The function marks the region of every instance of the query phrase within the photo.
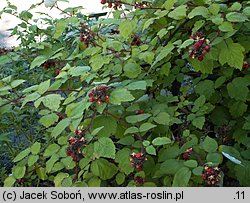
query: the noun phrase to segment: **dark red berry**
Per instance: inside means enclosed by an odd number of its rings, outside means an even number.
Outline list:
[[[108,8],[112,8],[112,3],[109,3],[108,6]]]
[[[66,150],[66,155],[69,156],[71,156],[71,152],[67,151]]]
[[[138,110],[135,112],[138,116],[140,114],[144,114],[144,110]]]
[[[200,61],[201,61],[205,58],[203,56],[199,56],[198,59]]]
[[[210,50],[210,46],[208,45],[206,45],[204,49],[208,52]]]
[[[56,69],[55,74],[58,75],[60,74],[60,70],[58,69]]]
[[[101,4],[105,4],[106,2],[106,0],[101,0],[100,2]]]

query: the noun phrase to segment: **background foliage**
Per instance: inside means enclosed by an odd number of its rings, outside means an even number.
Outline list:
[[[249,19],[250,13],[249,1],[198,0],[194,1],[178,0],[158,1],[148,0],[147,2],[138,0],[108,1],[101,1],[105,6],[112,7],[114,18],[92,20],[82,14],[80,7],[62,10],[63,19],[53,19],[46,16],[38,20],[33,18],[30,10],[40,5],[33,5],[29,10],[18,13],[16,7],[10,4],[1,12],[16,16],[23,21],[11,30],[21,41],[20,46],[10,49],[1,49],[0,64],[1,71],[0,90],[0,100],[1,184],[5,186],[175,186],[250,186],[250,142],[249,91],[250,79],[249,75],[250,25]],[[220,172],[217,181],[210,183],[208,167],[217,167]],[[56,0],[43,1],[47,7],[58,7]],[[47,28],[40,28],[43,23]]]

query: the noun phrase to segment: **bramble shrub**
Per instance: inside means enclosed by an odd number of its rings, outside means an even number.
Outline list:
[[[0,87],[0,114],[1,150],[5,149],[10,163],[3,171],[7,176],[4,181],[4,186],[191,186],[250,186],[250,110],[249,106],[250,96],[249,88],[250,82],[249,64],[250,38],[250,1],[198,0],[194,1],[180,0],[146,0],[101,0],[102,5],[112,9],[113,18],[92,20],[82,14],[80,7],[61,10],[65,18],[53,19],[48,16],[43,17],[39,20],[34,19],[30,10],[17,13],[15,5],[10,4],[1,12],[16,16],[23,21],[11,31],[22,42],[12,50],[2,48],[0,59],[1,74]],[[45,6],[60,9],[57,4],[57,0],[47,0]]]

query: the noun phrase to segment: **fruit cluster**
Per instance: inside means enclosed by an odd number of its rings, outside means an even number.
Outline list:
[[[95,88],[88,94],[89,98],[89,102],[95,102],[100,105],[104,103],[109,103],[109,97],[107,93],[108,87],[109,86],[99,86]]]
[[[136,176],[134,179],[136,186],[140,186],[144,184],[145,180],[145,179],[139,176]]]
[[[220,182],[222,177],[221,172],[221,171],[218,166],[214,166],[204,165],[204,168],[202,173],[202,177],[204,181],[205,181],[207,185],[211,186],[215,186]]]
[[[74,161],[79,161],[83,156],[81,152],[81,147],[85,145],[86,145],[87,141],[85,140],[87,139],[81,136],[78,135],[82,135],[82,131],[77,130],[75,131],[75,135],[74,137],[70,137],[68,141],[69,145],[69,146],[66,151],[67,156],[71,156],[72,157]]]
[[[2,55],[6,55],[8,52],[12,52],[15,50],[13,49],[8,49],[4,47],[1,48],[0,46],[0,56]]]
[[[49,60],[45,62],[41,65],[45,70],[47,70],[51,68],[55,68],[56,64],[57,63],[53,60]]]
[[[140,46],[142,42],[140,39],[141,38],[137,35],[134,35],[134,37],[131,43],[132,46]]]
[[[119,8],[123,7],[122,6],[121,0],[101,0],[101,4],[106,4],[107,3],[108,4],[108,8],[114,8],[116,10]]]
[[[143,170],[144,166],[144,163],[147,159],[145,154],[143,153],[135,153],[133,152],[130,156],[130,160],[131,164],[130,162],[131,167],[133,167],[139,170]]]
[[[91,33],[86,30],[82,31],[82,32],[80,36],[80,37],[79,41],[84,43],[84,48],[86,48],[90,45],[89,44],[93,39],[93,37]]]
[[[194,39],[194,44],[192,46],[190,52],[189,50],[189,55],[192,59],[196,58],[200,61],[202,61],[203,60],[205,55],[210,51],[210,47],[206,38],[205,40],[205,35],[201,32],[196,32],[189,38]]]
[[[149,6],[150,4],[150,2],[142,1],[144,2],[136,2],[134,6],[135,9],[140,8],[138,9],[142,9]]]
[[[188,149],[183,153],[182,154],[182,159],[184,160],[188,160],[190,157],[193,151],[193,150],[194,149],[190,148]]]

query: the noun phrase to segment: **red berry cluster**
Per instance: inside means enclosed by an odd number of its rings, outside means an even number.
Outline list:
[[[150,6],[150,2],[142,1],[144,2],[136,2],[134,6],[135,9],[138,9],[136,8],[142,9],[146,7]]]
[[[146,113],[143,111],[145,110],[136,110],[135,113],[137,115]]]
[[[108,87],[109,86],[100,86],[95,88],[88,94],[89,98],[89,102],[95,102],[100,105],[104,103],[109,103],[109,97],[107,93]]]
[[[140,46],[142,42],[140,39],[141,38],[137,35],[134,35],[134,37],[131,43],[132,46]]]
[[[12,52],[15,50],[13,49],[8,49],[4,47],[1,48],[0,46],[0,56],[2,55],[6,55],[8,52]]]
[[[193,151],[193,150],[194,149],[190,148],[188,149],[183,153],[182,154],[182,159],[184,160],[188,160],[190,157]]]
[[[209,52],[210,50],[210,46],[208,44],[208,40],[204,37],[205,35],[201,32],[195,32],[190,38],[194,39],[195,41],[195,42],[192,46],[190,51],[189,52],[190,57],[194,59],[195,58],[196,58],[200,61],[202,61],[204,58],[205,54]]]
[[[130,155],[130,160],[131,164],[130,162],[131,167],[133,167],[139,170],[143,170],[144,164],[144,163],[147,159],[145,154],[143,153],[138,153],[138,154],[134,152]]]
[[[108,4],[108,8],[112,8],[112,7],[116,10],[119,8],[123,7],[122,6],[121,0],[101,0],[100,3],[102,4],[106,4],[107,3]]]
[[[75,131],[75,135],[74,137],[70,137],[68,141],[69,145],[69,146],[66,151],[67,156],[71,156],[72,157],[74,161],[78,161],[82,158],[81,147],[85,145],[86,143],[86,138],[82,137],[83,132],[79,130],[77,130]]]
[[[140,186],[144,184],[145,180],[145,179],[139,176],[136,176],[134,179],[134,180],[136,184],[136,186]]]
[[[47,70],[51,68],[55,68],[56,64],[56,62],[52,60],[49,60],[45,62],[41,65],[45,70]]]
[[[245,69],[249,69],[250,67],[250,66],[247,61],[244,61],[242,68]]]
[[[216,167],[212,166],[204,165],[204,168],[202,173],[202,177],[204,181],[205,181],[207,185],[211,186],[215,186],[220,182],[222,177],[221,174],[221,169],[220,171],[219,167],[215,166]]]

